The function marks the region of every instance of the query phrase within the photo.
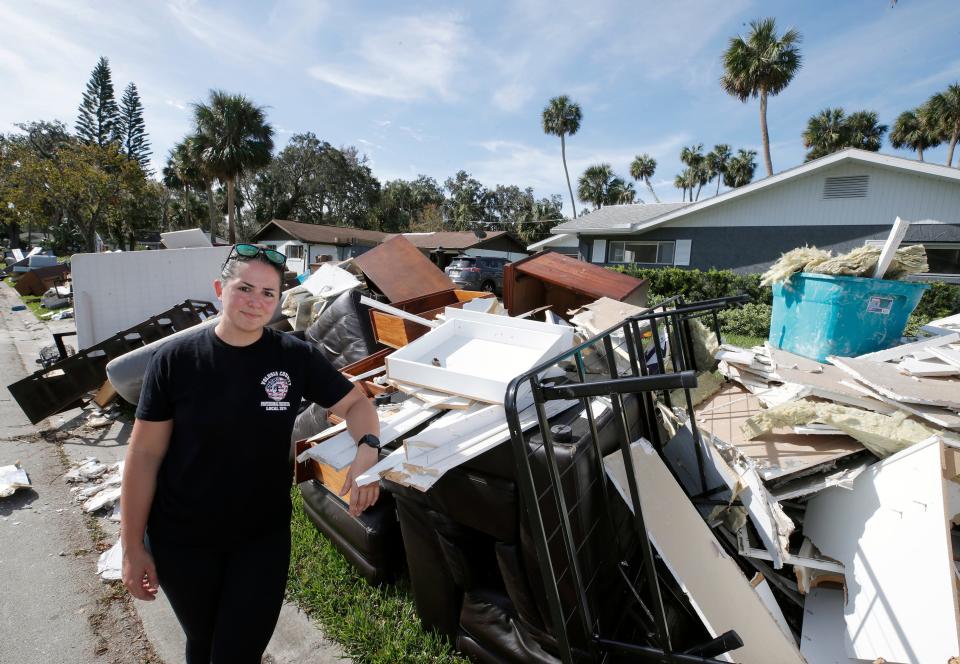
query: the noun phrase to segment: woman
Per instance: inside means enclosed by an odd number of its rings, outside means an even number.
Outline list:
[[[277,308],[285,256],[273,250],[242,243],[232,248],[213,287],[223,306],[219,321],[168,343],[156,352],[146,373],[124,467],[121,501],[124,584],[136,599],[153,600],[161,584],[187,636],[186,661],[190,664],[260,662],[276,623],[284,595],[290,551],[290,435],[302,396],[346,419],[349,432],[360,444],[340,495],[351,492],[350,512],[355,516],[378,500],[378,484],[358,488],[354,479],[377,462],[379,423],[373,404],[307,343],[265,327]]]

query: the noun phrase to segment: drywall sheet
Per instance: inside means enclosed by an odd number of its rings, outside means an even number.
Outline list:
[[[954,379],[946,378],[920,378],[901,374],[896,365],[883,362],[879,363],[859,358],[848,358],[830,357],[830,361],[847,373],[881,394],[895,400],[947,407],[953,410],[960,410],[960,383]]]
[[[809,664],[873,664],[872,660],[851,659],[846,655],[843,643],[843,615],[844,595],[841,589],[819,587],[811,590],[805,597],[801,644],[801,653]]]
[[[641,439],[631,445],[631,454],[648,535],[670,571],[688,597],[712,637],[731,629],[735,629],[744,641],[744,646],[722,657],[745,664],[803,664],[803,659],[794,641],[786,636],[735,561],[728,556],[653,448],[646,440]],[[627,505],[632,509],[623,457],[619,452],[604,457],[604,464],[608,475]]]
[[[847,602],[844,610],[846,655],[871,661],[880,657],[890,664],[946,662],[960,654],[956,574],[949,532],[950,524],[943,471],[944,445],[934,436],[871,466],[854,481],[853,491],[830,488],[809,500],[805,521],[805,533],[823,554],[841,561],[846,566]]]
[[[847,435],[799,435],[788,428],[778,429],[748,441],[740,427],[747,419],[763,410],[760,399],[738,385],[729,384],[707,401],[696,411],[697,421],[702,430],[726,443],[736,446],[742,454],[753,460],[762,479],[768,481],[829,463],[862,450],[863,446]]]
[[[75,315],[79,348],[86,348],[102,341],[122,330],[127,329],[187,299],[193,299],[218,303],[213,284],[231,247],[216,247],[73,255],[71,264]]]
[[[943,335],[960,332],[960,313],[948,317],[932,321],[920,329],[928,334]]]

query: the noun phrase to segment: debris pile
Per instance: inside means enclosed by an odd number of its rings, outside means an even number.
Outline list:
[[[0,498],[5,498],[13,495],[18,489],[27,488],[32,488],[26,471],[25,471],[18,462],[14,464],[0,467]]]
[[[106,518],[114,522],[120,522],[120,496],[124,462],[109,464],[102,463],[95,457],[87,457],[72,465],[63,478],[68,482],[77,485],[70,489],[75,499],[85,513]],[[121,579],[122,562],[122,546],[118,535],[116,542],[99,556],[97,564],[97,574],[103,581],[115,581]]]

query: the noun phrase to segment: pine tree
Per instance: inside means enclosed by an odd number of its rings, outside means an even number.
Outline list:
[[[101,57],[91,75],[79,109],[79,116],[75,127],[78,136],[83,142],[103,146],[112,141],[120,141],[118,128],[119,110],[115,100],[108,59]]]
[[[148,172],[149,160],[151,155],[149,139],[145,130],[145,125],[143,117],[143,107],[135,84],[131,82],[126,88],[121,101],[118,124],[122,152],[130,159],[136,161],[144,172]]]

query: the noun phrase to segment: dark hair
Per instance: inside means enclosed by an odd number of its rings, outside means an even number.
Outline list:
[[[283,280],[283,272],[280,267],[266,259],[262,253],[254,257],[248,258],[240,255],[233,252],[231,256],[225,261],[222,267],[220,275],[220,283],[225,286],[228,280],[237,276],[237,269],[239,264],[257,261],[271,266],[278,273],[282,288]]]

